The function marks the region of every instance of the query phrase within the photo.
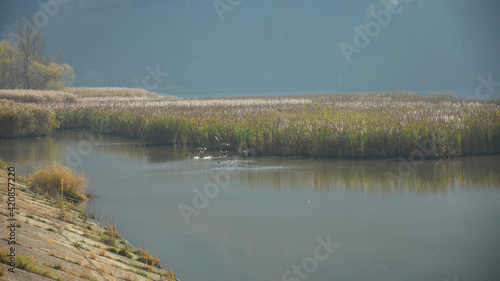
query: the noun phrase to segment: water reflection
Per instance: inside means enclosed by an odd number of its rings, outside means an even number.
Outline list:
[[[468,188],[483,189],[500,188],[500,155],[472,156],[459,159],[437,160],[429,160],[417,162],[394,160],[342,160],[320,159],[240,157],[237,163],[228,163],[230,158],[220,158],[218,151],[208,151],[203,155],[214,155],[210,160],[197,160],[206,164],[202,167],[224,167],[230,165],[237,166],[241,171],[238,175],[238,180],[244,182],[252,189],[272,188],[276,190],[308,188],[320,192],[327,192],[335,190],[371,194],[375,192],[379,193],[408,192],[422,194],[443,194],[454,191],[457,185]],[[83,161],[93,153],[100,155],[153,163],[187,161],[197,168],[201,168],[195,160],[186,158],[186,153],[196,154],[194,148],[185,146],[173,147],[144,147],[140,142],[119,137],[96,135],[84,130],[82,131],[60,131],[49,137],[0,140],[0,155],[6,160],[15,162],[19,170],[26,174],[33,172],[35,168],[59,162],[67,165],[69,153],[79,153]]]
[[[63,131],[50,137],[0,140],[0,156],[13,163],[25,175],[35,168],[57,162],[64,164],[71,148],[83,158],[76,169],[89,175],[94,190],[101,197],[92,203],[99,212],[115,216],[117,224],[125,229],[125,236],[131,243],[151,249],[178,274],[181,280],[281,280],[282,273],[295,264],[301,264],[317,245],[316,238],[329,236],[341,245],[311,276],[310,280],[443,280],[451,274],[463,280],[486,280],[499,271],[492,261],[499,260],[499,219],[500,155],[415,163],[392,160],[365,161],[291,158],[241,158],[235,163],[229,163],[229,158],[199,159],[186,158],[185,153],[197,153],[194,147],[144,147],[137,141],[111,136],[91,135],[84,131]],[[202,190],[215,172],[229,172],[231,182],[197,214],[190,217],[190,224],[186,224],[178,206],[182,203],[193,206],[194,189]],[[206,151],[207,155],[218,155],[217,151]]]
[[[268,172],[246,174],[246,180],[251,187],[257,189],[263,186],[273,185],[276,190],[300,188],[307,187],[319,191],[343,190],[353,192],[371,193],[376,192],[397,192],[434,193],[438,194],[453,191],[457,185],[469,188],[479,188],[483,189],[500,187],[500,156],[480,156],[449,160],[428,160],[420,163],[409,172],[401,172],[401,163],[410,164],[410,162],[403,162],[396,160],[353,161],[339,160],[334,161],[313,159],[303,160],[282,160],[289,162],[298,162],[294,165],[290,165],[282,172]]]

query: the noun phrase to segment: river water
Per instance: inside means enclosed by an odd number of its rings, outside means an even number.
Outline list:
[[[219,153],[208,151],[199,156],[214,155],[209,159],[192,159],[197,150],[189,147],[144,147],[137,141],[111,136],[98,136],[85,131],[61,131],[49,137],[0,140],[0,157],[14,164],[25,176],[36,169],[57,162],[71,166],[89,176],[92,190],[101,197],[86,205],[91,211],[115,217],[118,228],[123,228],[124,238],[139,247],[150,249],[172,268],[181,281],[210,280],[226,281],[285,280],[500,280],[500,156],[474,156],[451,160],[408,161],[404,159],[384,160],[342,160],[240,156],[235,162],[229,157],[219,157]]]

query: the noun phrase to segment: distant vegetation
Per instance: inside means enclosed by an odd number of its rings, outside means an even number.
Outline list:
[[[73,102],[77,102],[76,95],[68,92],[56,91],[49,91],[27,90],[0,90],[0,99],[5,99],[14,101],[22,103],[38,103],[36,104],[45,103]]]
[[[158,97],[158,94],[154,93],[148,91],[143,89],[139,89],[120,87],[97,87],[99,88],[91,87],[75,87],[68,89],[76,95],[80,97]]]
[[[52,62],[50,58],[44,56],[45,40],[39,28],[30,20],[23,18],[14,25],[13,30],[9,33],[11,41],[7,40],[0,41],[0,89],[24,89],[51,90],[62,89],[71,85],[75,77],[73,68],[67,64],[62,62],[62,56],[58,57],[57,62]]]
[[[458,97],[454,94],[450,92],[439,92],[430,95],[429,98],[438,101],[447,101],[454,102],[458,100]]]
[[[452,93],[437,94],[428,98],[412,93],[398,92],[345,94],[320,94],[296,96],[186,99],[162,96],[147,92],[143,94],[126,96],[126,90],[81,89],[75,88],[76,102],[62,102],[44,103],[42,107],[53,113],[59,128],[87,128],[97,132],[141,139],[147,145],[199,145],[217,150],[219,143],[215,137],[222,138],[237,153],[247,150],[256,155],[292,155],[316,157],[355,158],[390,158],[409,155],[416,150],[425,152],[416,157],[428,158],[456,157],[468,154],[500,153],[500,106],[498,100],[486,101],[456,99]],[[101,97],[86,93],[107,93],[107,96]]]

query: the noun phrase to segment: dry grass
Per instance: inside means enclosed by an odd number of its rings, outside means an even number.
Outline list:
[[[389,158],[408,155],[417,148],[420,142],[428,142],[430,148],[425,158],[454,157],[469,154],[496,153],[500,151],[500,108],[497,102],[469,100],[453,100],[453,95],[446,93],[427,98],[416,94],[401,92],[384,93],[338,94],[324,94],[296,96],[194,99],[184,100],[137,98],[99,98],[87,99],[75,105],[54,105],[51,109],[55,111],[58,119],[64,127],[86,127],[98,131],[142,139],[147,145],[181,144],[200,145],[214,149],[218,148],[216,136],[231,144],[237,154],[250,149],[254,155],[296,155],[347,158]]]
[[[105,229],[107,229],[102,233],[100,241],[107,245],[111,246],[115,246],[116,239],[120,238],[120,234],[116,227],[115,220],[114,218],[110,219],[109,217],[106,217],[106,225]]]
[[[52,239],[47,238],[46,240],[48,245],[52,246],[53,248],[54,244],[54,243]]]
[[[0,263],[5,263],[9,262],[9,260],[8,256],[10,253],[10,252],[7,247],[0,247]]]
[[[31,202],[26,206],[25,212],[26,210],[26,215],[28,216],[32,216],[36,214],[37,214],[37,210],[36,209]]]
[[[46,107],[35,104],[24,104],[2,99],[0,99],[0,138],[6,138],[30,136],[42,136],[48,134],[57,127],[57,125],[54,112]]]
[[[84,202],[88,199],[85,190],[89,183],[89,178],[82,173],[78,173],[73,169],[55,164],[37,171],[29,178],[30,188],[38,190],[43,193],[47,193],[53,196],[61,196],[61,187],[63,190],[63,196],[72,200],[80,202]]]
[[[130,281],[133,281],[138,280],[130,273],[126,273],[125,275],[121,277],[122,279]]]
[[[458,101],[458,97],[454,94],[450,92],[440,92],[432,94],[428,97],[431,99],[433,99],[437,101],[445,101],[454,102]]]
[[[102,248],[99,250],[99,255],[103,256],[104,257],[108,257],[106,249]]]
[[[16,267],[20,269],[35,273],[43,276],[51,278],[53,273],[50,271],[42,268],[37,264],[35,259],[31,257],[26,257],[22,255],[18,255],[16,261]]]
[[[58,125],[62,128],[87,128],[107,134],[114,134],[140,139],[147,145],[187,144],[215,149],[219,149],[218,137],[231,144],[235,154],[247,149],[254,155],[295,155],[315,157],[350,158],[392,158],[400,156],[406,157],[424,141],[430,146],[424,158],[456,157],[469,154],[487,154],[500,152],[500,101],[459,100],[451,93],[438,93],[428,98],[416,94],[404,92],[391,92],[344,94],[320,94],[297,96],[246,97],[230,98],[183,99],[161,96],[142,90],[122,88],[70,88],[78,97],[76,103],[45,103],[43,109],[54,113]],[[33,129],[28,132],[9,131],[5,135],[11,136],[36,134]]]
[[[21,89],[9,90],[2,89],[0,92],[0,99],[5,99],[23,103],[49,103],[72,102],[76,102],[76,97],[74,94],[60,91],[53,91],[31,90],[25,90]]]
[[[91,273],[91,271],[90,270],[86,270],[86,272],[81,272],[79,276],[80,278],[88,280],[93,280]]]
[[[112,261],[98,257],[100,252],[106,257],[106,253],[101,243],[96,243],[100,232],[119,240],[121,244],[126,244],[119,236],[114,219],[107,219],[108,225],[105,229],[101,225],[87,224],[82,217],[75,218],[75,223],[70,225],[62,222],[57,223],[62,227],[56,227],[56,221],[52,220],[47,225],[40,227],[38,231],[32,228],[34,234],[38,233],[40,238],[37,243],[34,235],[28,235],[30,239],[26,240],[27,244],[18,244],[24,249],[23,255],[17,255],[18,268],[57,280],[68,280],[67,273],[76,276],[80,274],[82,278],[94,280],[91,274],[95,273],[94,278],[100,279],[99,275],[107,277],[106,280],[120,279],[113,276],[121,272],[137,266],[137,261],[119,257]],[[44,210],[59,210],[49,205],[51,201],[60,201],[43,198],[44,202],[29,189],[25,188],[23,192],[28,192],[19,203],[23,205],[24,212],[18,215],[28,217],[28,207],[33,208],[30,212],[40,213],[37,209]],[[89,233],[88,230],[93,231],[88,235],[88,242],[96,242],[85,244],[81,239],[68,245],[68,238]],[[63,236],[54,236],[44,230],[56,231],[52,228],[65,229],[69,232]],[[0,247],[0,262],[7,262],[8,247]],[[6,183],[5,165],[1,164],[0,183]],[[129,278],[145,279],[138,275],[146,276],[144,272],[139,270],[131,272],[140,275],[130,274]],[[121,255],[129,256],[128,247],[122,249]],[[8,238],[8,233],[3,233],[4,239]],[[48,249],[44,251],[36,251],[37,248]],[[26,225],[17,224],[23,230]],[[75,264],[81,266],[76,268]]]
[[[100,266],[99,269],[100,272],[105,275],[114,276],[114,274],[108,267],[104,266]]]
[[[97,259],[97,255],[91,250],[88,251],[90,252],[88,256],[90,259],[96,260]]]
[[[81,260],[81,265],[82,265],[88,268],[92,268],[95,266],[88,260]]]
[[[159,258],[157,256],[153,256],[148,250],[146,250],[139,248],[136,252],[137,255],[139,255],[139,259],[138,257],[137,260],[149,266],[149,270],[152,271],[152,267],[154,266],[155,267],[162,268],[161,262]]]
[[[160,280],[170,281],[174,281],[178,280],[175,275],[173,271],[170,268],[166,270],[165,271],[162,275],[161,279]]]
[[[127,88],[121,87],[73,87],[68,89],[76,95],[80,97],[157,97],[159,94],[152,92],[142,89]]]

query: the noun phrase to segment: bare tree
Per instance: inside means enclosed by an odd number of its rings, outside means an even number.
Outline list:
[[[40,29],[33,23],[33,21],[25,17],[24,17],[17,21],[12,30],[13,34],[14,44],[19,51],[21,56],[22,67],[23,83],[23,89],[30,89],[29,72],[29,67],[32,61],[42,58],[42,56],[45,46],[45,40],[42,34]]]

